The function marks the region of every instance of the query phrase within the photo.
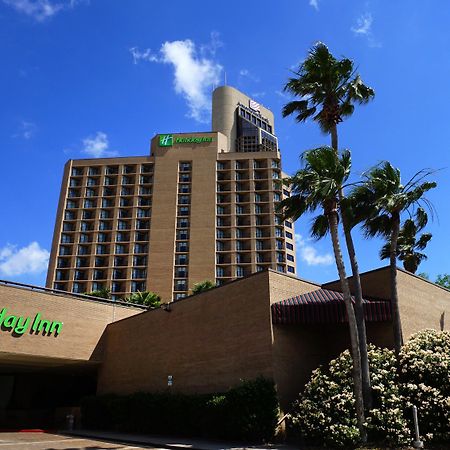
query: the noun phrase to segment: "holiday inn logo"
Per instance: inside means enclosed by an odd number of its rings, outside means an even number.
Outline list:
[[[173,135],[171,134],[164,134],[159,136],[159,146],[164,147],[168,147],[173,145]]]
[[[160,134],[159,137],[159,147],[170,147],[176,144],[200,144],[213,142],[213,137],[207,136],[194,136],[178,137],[174,138],[173,134]]]

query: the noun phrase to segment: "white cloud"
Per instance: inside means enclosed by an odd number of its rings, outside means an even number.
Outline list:
[[[135,65],[141,60],[173,65],[174,70],[174,83],[175,91],[186,99],[189,109],[189,116],[199,122],[208,122],[210,118],[210,92],[213,87],[219,83],[219,77],[223,67],[212,58],[205,55],[208,52],[213,55],[218,47],[218,38],[215,34],[209,46],[200,47],[200,52],[197,52],[195,43],[189,39],[181,41],[167,41],[162,44],[158,54],[154,54],[149,48],[141,51],[136,47],[130,49]]]
[[[375,38],[372,30],[373,18],[371,13],[366,13],[358,17],[356,21],[356,25],[351,27],[351,31],[357,36],[363,37],[367,38],[367,41],[370,47],[381,47],[381,43]]]
[[[300,257],[308,266],[329,265],[333,264],[334,260],[333,256],[329,252],[322,255],[318,253],[317,249],[308,244],[305,240],[301,235],[296,233],[295,236],[296,244],[297,248],[297,252]]]
[[[43,272],[47,269],[50,253],[45,249],[41,248],[37,242],[32,242],[27,246],[19,249],[15,246],[9,244],[6,246],[0,249],[0,274],[7,276],[16,276],[26,274],[37,274]]]
[[[309,5],[312,6],[317,12],[319,9],[319,4],[318,6],[319,0],[309,0]]]
[[[356,25],[351,28],[351,29],[355,34],[364,35],[371,33],[371,28],[373,20],[372,16],[370,13],[366,13],[357,18]]]
[[[255,98],[261,98],[265,96],[266,94],[265,90],[260,92],[256,92],[252,93],[252,97]]]
[[[259,77],[258,77],[250,72],[249,70],[244,68],[239,71],[239,76],[248,78],[254,82],[258,82],[260,81]]]
[[[11,137],[16,138],[22,138],[28,140],[32,138],[36,133],[38,129],[37,125],[35,123],[22,120],[18,129],[17,133],[16,133]]]
[[[64,9],[71,9],[83,2],[88,2],[88,0],[67,0],[60,2],[56,2],[49,0],[2,0],[3,3],[13,8],[18,12],[28,16],[39,22],[42,22],[52,17]]]
[[[89,136],[83,139],[83,146],[82,152],[94,158],[98,158],[114,156],[118,153],[114,151],[109,151],[109,142],[107,134],[103,132],[98,131],[95,136]]]
[[[284,92],[279,90],[276,90],[275,93],[280,97],[284,99],[290,99],[291,97]]]

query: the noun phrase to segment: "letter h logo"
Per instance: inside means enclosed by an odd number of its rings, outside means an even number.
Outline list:
[[[164,147],[168,147],[173,145],[173,136],[174,135],[170,134],[159,135],[159,146]]]

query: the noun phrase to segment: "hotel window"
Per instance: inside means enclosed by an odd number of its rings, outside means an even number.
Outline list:
[[[286,243],[286,248],[290,250],[293,250],[293,244],[289,243]]]
[[[96,254],[107,254],[107,246],[100,244],[96,246]]]
[[[80,225],[80,230],[83,231],[89,231],[91,228],[89,223],[87,222],[81,222]]]
[[[112,227],[110,222],[100,221],[99,224],[99,230],[103,231],[104,230],[110,230]]]
[[[259,205],[255,205],[255,213],[258,214],[262,214],[263,212],[263,210],[261,206]]]
[[[238,264],[243,262],[243,258],[242,254],[237,253],[236,256],[236,263],[238,263]]]
[[[282,265],[277,265],[277,271],[282,272],[284,272],[284,266]]]
[[[179,252],[188,252],[188,243],[186,242],[178,242],[176,245],[176,251]]]
[[[57,267],[60,268],[68,268],[70,264],[69,265],[70,259],[66,258],[58,258],[57,261]]]
[[[286,256],[287,260],[292,261],[290,262],[294,262],[294,256],[290,254],[287,254]]]
[[[124,196],[128,196],[133,194],[133,190],[130,188],[126,187],[122,187],[120,191],[120,195]]]
[[[239,266],[237,266],[236,269],[236,277],[243,277],[245,272],[243,267]]]
[[[97,269],[93,271],[93,279],[95,280],[106,279],[105,274],[103,270],[99,270]]]
[[[188,262],[188,255],[176,255],[175,260],[175,264],[178,265],[186,265]]]
[[[236,214],[244,214],[244,208],[241,206],[236,206]]]
[[[263,241],[256,241],[256,250],[262,250],[264,249],[264,245]]]
[[[149,229],[150,225],[150,222],[147,220],[136,220],[136,228],[139,229]]]
[[[284,262],[284,257],[283,253],[277,252],[276,256],[277,258],[277,262]]]
[[[146,253],[148,252],[148,248],[147,245],[141,244],[135,244],[134,247],[134,253]]]
[[[136,292],[138,291],[143,292],[146,290],[146,286],[145,282],[141,281],[137,282],[138,281],[132,281],[131,284],[131,290],[132,292]]]
[[[189,214],[189,207],[186,207],[182,206],[184,207],[179,207],[179,209],[178,214],[182,216],[190,215]]]
[[[151,165],[142,165],[141,168],[141,173],[151,173],[153,170],[153,166]]]
[[[98,167],[89,167],[88,170],[88,175],[93,175],[91,176],[99,175],[100,173],[100,171]]]
[[[279,173],[276,171],[275,170],[272,174],[272,179],[279,179],[280,177]]]
[[[100,213],[100,219],[110,218],[111,217],[109,211],[105,210],[101,210]]]
[[[236,229],[236,238],[243,238],[244,236],[244,231],[240,229]]]
[[[152,193],[152,189],[150,187],[146,187],[140,186],[138,191],[139,193],[139,195],[150,195]]]
[[[188,276],[188,271],[187,267],[177,267],[175,271],[175,277],[178,278],[187,278]]]
[[[150,217],[150,210],[141,209],[137,209],[136,216],[137,217],[139,218]]]
[[[77,189],[69,189],[68,197],[79,197],[80,195],[80,191]]]
[[[86,197],[92,197],[96,196],[96,191],[93,189],[91,189],[87,188],[86,191]]]
[[[133,200],[129,198],[120,198],[119,202],[119,206],[122,207],[131,207],[132,205]]]
[[[92,291],[99,291],[104,289],[104,284],[102,283],[97,282],[93,282],[92,285]]]
[[[93,178],[87,178],[87,186],[92,187],[92,186],[96,186],[97,184],[97,180]]]
[[[222,215],[225,214],[225,208],[221,206],[217,206],[217,213],[218,215]]]
[[[221,162],[217,162],[217,170],[225,170],[226,166],[225,167],[225,163]]]
[[[239,194],[237,194],[236,197],[236,201],[237,203],[244,202],[244,196]]]
[[[245,244],[241,241],[236,241],[236,250],[240,251],[245,250],[244,245]]]
[[[83,168],[72,168],[72,170],[71,175],[74,176],[79,176],[83,175]]]
[[[73,283],[72,293],[83,293],[85,291],[84,284],[82,283]]]
[[[263,230],[258,228],[255,231],[255,236],[258,237],[263,237]]]
[[[124,166],[123,169],[123,173],[126,174],[135,173],[135,166]]]
[[[86,208],[94,208],[95,206],[95,204],[93,200],[84,200],[83,207]]]
[[[275,231],[275,236],[278,237],[283,237],[283,230],[280,228],[276,228]]]
[[[146,270],[144,269],[133,269],[132,272],[132,279],[135,279],[146,278]]]
[[[112,272],[112,278],[115,279],[122,279],[126,278],[125,273],[125,271],[117,269],[114,269]]]
[[[74,231],[75,229],[75,225],[72,223],[63,223],[63,231]]]
[[[286,197],[290,197],[290,192],[285,189],[283,189],[283,193]]]
[[[54,283],[54,290],[66,291],[66,287],[65,283]]]
[[[127,222],[119,220],[118,222],[117,229],[120,230],[124,230],[129,229],[129,226]]]
[[[116,178],[114,177],[105,177],[104,180],[104,185],[108,186],[111,185],[115,185],[116,183]]]
[[[259,226],[262,225],[263,225],[263,220],[262,218],[257,216],[256,218],[255,216],[255,225]]]
[[[187,282],[184,280],[177,280],[175,284],[175,290],[179,291],[183,291],[187,290]]]
[[[151,206],[151,198],[145,198],[139,197],[138,200],[138,206]]]
[[[293,237],[292,233],[286,231],[286,237],[290,239],[294,238]]]
[[[94,212],[92,211],[83,210],[82,215],[82,219],[86,220],[90,220],[94,218]]]
[[[116,244],[115,247],[115,253],[118,254],[123,254],[127,253],[127,246],[120,244]]]
[[[272,168],[279,168],[280,166],[278,161],[274,160],[272,160],[272,165],[271,163]]]
[[[285,221],[285,226],[291,229],[292,229],[292,222],[288,221]]]
[[[133,184],[133,181],[131,177],[126,176],[122,176],[121,180],[121,184],[124,185]]]
[[[95,257],[95,267],[106,267],[107,265],[107,259],[103,257]]]
[[[274,194],[273,198],[275,202],[277,202],[281,201],[281,197],[279,193],[274,193]]]
[[[179,176],[179,181],[182,182],[190,182],[191,180],[190,174],[181,173]]]
[[[75,220],[76,218],[76,213],[73,211],[65,211],[64,219],[67,220]]]
[[[256,258],[256,262],[258,263],[262,263],[264,262],[264,258],[263,254],[257,253]]]
[[[147,257],[145,256],[133,256],[133,265],[136,266],[146,266],[147,262]]]
[[[151,176],[147,176],[141,175],[140,178],[140,184],[148,184],[152,182],[152,178]]]
[[[116,242],[128,242],[130,240],[129,237],[129,233],[118,232],[116,235]]]
[[[114,267],[120,267],[127,266],[128,262],[128,258],[127,257],[119,256],[115,256],[114,259]]]
[[[111,285],[111,291],[114,292],[121,292],[122,284],[117,282],[113,282]]]
[[[180,185],[179,188],[179,192],[182,193],[189,193],[191,192],[190,189],[189,185]]]
[[[283,221],[281,217],[279,216],[275,216],[275,224],[278,225],[282,225]]]
[[[70,179],[69,186],[72,187],[79,187],[81,184],[80,180],[78,179]]]
[[[75,269],[74,276],[74,280],[86,280],[86,275],[84,271],[76,270]]]
[[[180,195],[178,200],[179,204],[189,204],[190,202],[190,196],[182,195]]]
[[[68,209],[72,209],[77,208],[77,202],[70,200],[68,200],[67,203],[67,207]]]
[[[90,235],[84,234],[80,234],[79,238],[79,242],[82,243],[88,243],[90,241],[89,236]]]
[[[293,273],[295,273],[295,268],[291,266],[287,266],[287,268],[288,272]]]
[[[78,249],[77,254],[80,255],[88,255],[90,252],[90,248],[89,246],[79,245],[77,251]]]
[[[256,267],[256,271],[258,272],[260,272],[264,271],[264,267],[259,265]]]
[[[87,267],[88,265],[88,260],[87,258],[83,258],[77,257],[76,260],[76,267]]]
[[[255,194],[255,202],[261,202],[262,200],[262,196],[259,194]]]
[[[67,273],[64,271],[57,270],[56,273],[56,280],[60,281],[64,281],[67,280]]]
[[[71,255],[71,248],[66,246],[60,246],[59,253],[59,255],[63,256],[66,255]]]
[[[225,234],[223,230],[217,230],[216,235],[217,238],[225,238]]]
[[[136,232],[135,235],[135,241],[148,241],[149,239],[149,233],[147,232]]]
[[[219,241],[216,243],[216,247],[217,251],[223,251],[225,250],[225,246],[223,242]]]
[[[188,230],[181,230],[177,231],[177,240],[188,240],[189,238]]]
[[[108,166],[106,169],[105,173],[109,175],[118,174],[118,167],[116,166]]]
[[[187,162],[180,162],[179,165],[180,171],[190,171],[191,169],[191,163]]]
[[[282,250],[283,248],[283,241],[281,240],[276,240],[276,247],[278,250]]]
[[[224,273],[225,273],[223,268],[219,267],[217,268],[216,269],[216,277],[224,277]]]

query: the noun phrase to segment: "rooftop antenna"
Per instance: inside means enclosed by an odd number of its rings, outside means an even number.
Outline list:
[[[224,72],[224,84],[226,87],[227,83],[227,79],[226,72]]]

